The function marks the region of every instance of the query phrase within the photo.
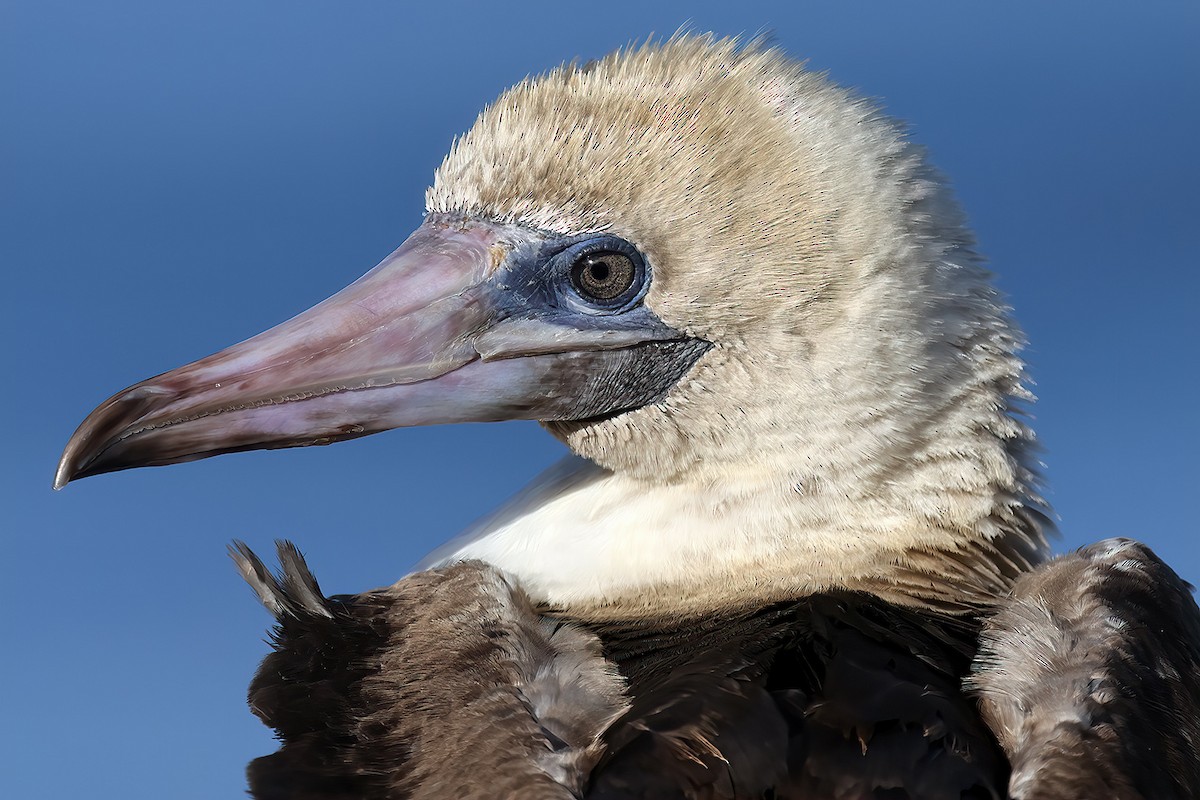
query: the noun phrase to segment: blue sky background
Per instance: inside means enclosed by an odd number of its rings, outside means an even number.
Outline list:
[[[1066,548],[1116,534],[1143,538],[1192,582],[1200,581],[1197,524],[1199,273],[1200,4],[1192,3],[639,3],[565,4],[322,2],[88,3],[33,0],[0,8],[0,258],[3,264],[3,420],[0,656],[0,796],[27,798],[208,798],[241,796],[245,761],[273,750],[273,742],[242,701],[269,621],[223,555],[234,536],[266,552],[275,536],[298,541],[328,592],[358,591],[395,580],[423,554],[508,495],[560,454],[560,446],[531,423],[405,430],[327,448],[247,454],[91,478],[54,494],[49,487],[60,448],[85,414],[113,391],[247,337],[313,304],[371,267],[421,221],[423,189],[451,140],[508,84],[576,56],[587,59],[682,24],[726,34],[772,30],[779,45],[903,117],[954,184],[1031,340],[1028,356],[1041,400],[1034,410]]]

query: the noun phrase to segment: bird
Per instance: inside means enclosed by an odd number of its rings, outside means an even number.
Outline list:
[[[250,449],[322,445],[409,425],[532,418],[569,447],[570,455],[390,587],[327,598],[295,544],[279,542],[277,572],[240,541],[230,547],[237,566],[276,620],[272,649],[250,686],[250,708],[280,735],[281,749],[250,764],[250,789],[257,798],[1117,798],[1200,798],[1200,614],[1189,586],[1141,542],[1112,538],[1056,558],[1049,552],[1054,513],[1042,496],[1020,330],[982,263],[960,207],[922,150],[879,108],[765,43],[683,32],[529,78],[503,93],[455,143],[434,176],[422,225],[374,270],[310,310],[242,343],[119,392],[91,412],[67,444],[54,482]]]

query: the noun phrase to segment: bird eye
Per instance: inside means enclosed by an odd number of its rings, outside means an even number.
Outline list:
[[[639,252],[629,243],[615,237],[604,237],[576,245],[563,254],[570,266],[567,272],[573,294],[595,312],[613,312],[623,310],[641,297],[647,281],[647,268]]]
[[[632,287],[636,276],[634,265],[629,257],[621,253],[613,251],[602,250],[582,255],[572,266],[571,277],[574,288],[585,298],[606,304],[623,295]]]

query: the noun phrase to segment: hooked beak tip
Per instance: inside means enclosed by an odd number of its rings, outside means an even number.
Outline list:
[[[53,489],[58,492],[80,473],[78,461],[79,449],[79,441],[76,437],[72,437],[63,452],[58,463],[53,483]]]
[[[103,456],[116,436],[155,407],[162,405],[174,397],[173,393],[149,381],[145,381],[113,396],[90,413],[70,437],[59,460],[53,484],[54,490],[60,490],[71,481],[94,473],[92,469]]]
[[[57,466],[52,488],[57,492],[62,489],[75,478],[80,477],[83,470],[80,462],[78,442],[73,438],[68,444],[61,457]]]

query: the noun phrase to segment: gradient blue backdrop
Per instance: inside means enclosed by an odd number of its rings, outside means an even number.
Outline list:
[[[1200,578],[1196,517],[1198,289],[1200,5],[1193,3],[732,3],[709,7],[682,3],[524,4],[335,2],[73,3],[33,0],[0,10],[3,312],[3,589],[0,646],[0,795],[15,798],[209,798],[241,796],[245,761],[274,749],[270,736],[243,706],[243,689],[262,654],[267,618],[224,557],[225,542],[239,536],[264,551],[280,535],[300,542],[329,592],[358,591],[395,580],[430,548],[500,501],[560,454],[560,446],[531,423],[399,431],[329,448],[248,454],[89,479],[55,495],[49,487],[59,449],[86,412],[116,389],[238,341],[309,306],[371,267],[421,221],[423,189],[448,145],[505,86],[566,59],[591,57],[683,24],[727,34],[772,30],[780,47],[885,103],[951,178],[1032,341],[1028,356],[1041,398],[1035,410],[1064,548],[1116,534],[1143,538],[1193,582]]]

